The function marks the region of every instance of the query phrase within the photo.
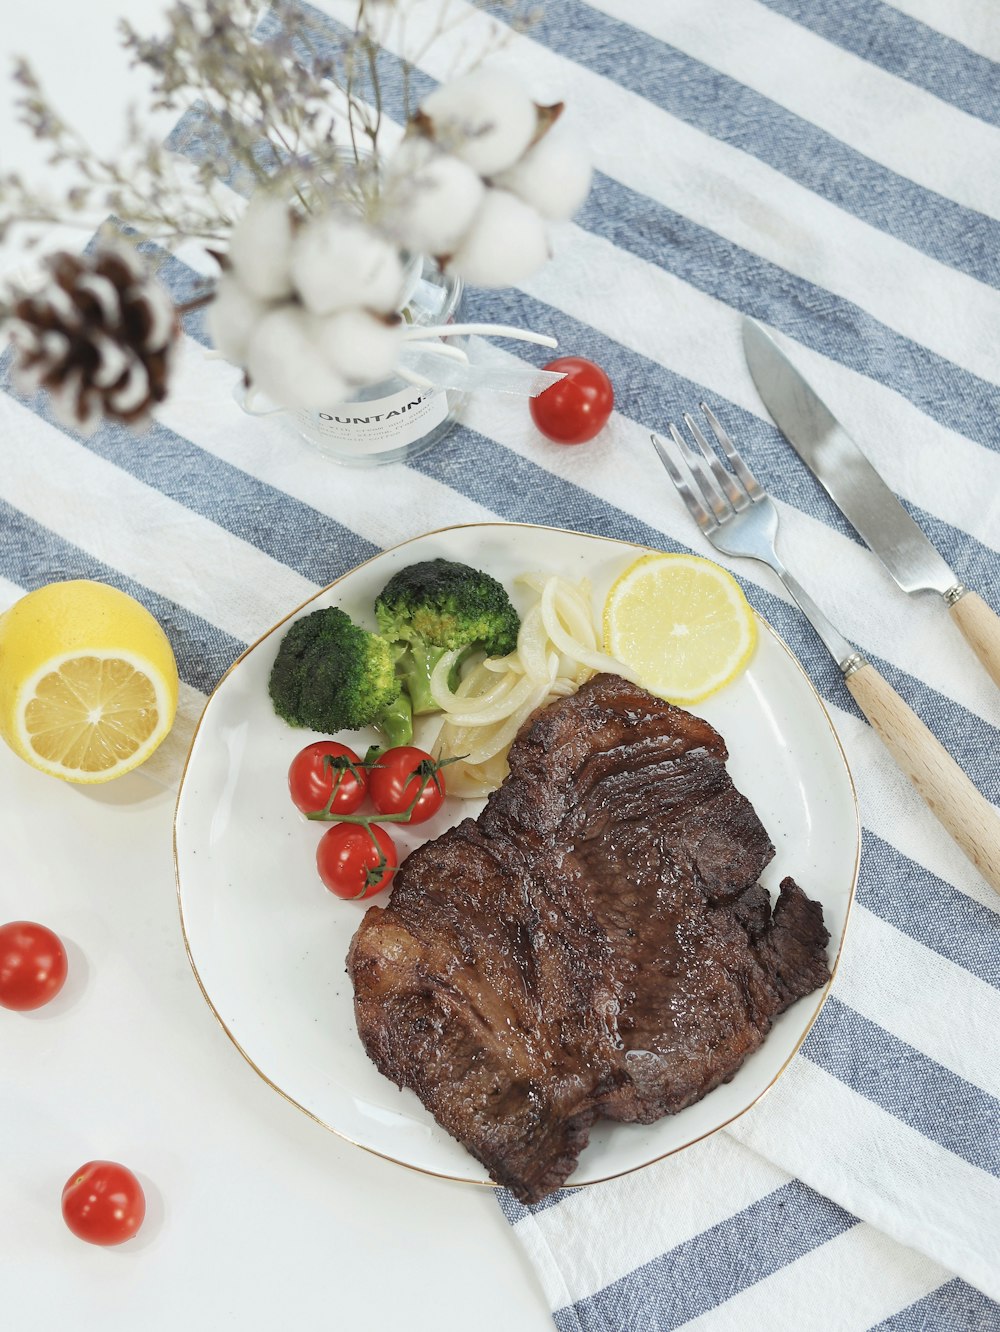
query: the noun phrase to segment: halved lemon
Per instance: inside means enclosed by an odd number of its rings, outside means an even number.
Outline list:
[[[606,651],[633,670],[642,686],[673,703],[695,703],[722,688],[741,672],[753,654],[757,633],[755,616],[735,579],[719,565],[697,556],[649,554],[634,561],[613,584],[604,607],[603,623]]]
[[[86,579],[45,585],[16,602],[0,619],[0,735],[19,756],[36,768],[66,780],[83,783],[105,782],[137,767],[156,749],[172,727],[177,705],[178,677],[173,651],[159,623],[138,601],[113,587]]]

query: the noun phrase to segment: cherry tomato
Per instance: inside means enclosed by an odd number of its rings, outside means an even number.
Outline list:
[[[413,746],[399,746],[388,750],[381,754],[369,770],[369,789],[373,803],[380,814],[387,815],[403,814],[412,807],[412,812],[405,822],[418,823],[425,821],[439,810],[446,794],[443,774],[440,767],[429,753]]]
[[[570,445],[581,444],[593,438],[607,423],[614,405],[614,392],[610,379],[598,365],[582,357],[560,357],[543,367],[548,371],[565,373],[566,377],[529,400],[530,412],[537,428],[553,442]]]
[[[17,1011],[27,1011],[39,1008],[55,997],[63,986],[67,975],[67,956],[60,938],[45,926],[30,921],[16,921],[0,926],[0,1006]]]
[[[349,747],[332,740],[323,740],[308,745],[292,760],[288,775],[289,790],[294,804],[305,814],[323,811],[329,807],[333,814],[349,814],[354,812],[364,801],[368,783],[367,773],[360,758]]]
[[[326,887],[337,896],[346,899],[363,899],[374,895],[389,885],[399,862],[396,847],[388,833],[378,824],[336,823],[324,833],[317,846],[316,858],[319,875]]]
[[[83,1164],[68,1180],[62,1191],[62,1211],[65,1222],[75,1236],[90,1243],[107,1246],[123,1243],[134,1236],[143,1222],[146,1207],[144,1192],[136,1176],[127,1168],[114,1162],[98,1160]]]

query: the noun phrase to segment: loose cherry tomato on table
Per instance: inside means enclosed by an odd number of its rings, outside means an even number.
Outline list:
[[[325,886],[338,897],[348,899],[365,899],[389,886],[399,862],[395,844],[387,832],[376,823],[336,823],[324,833],[317,846],[316,858],[318,872]]]
[[[0,926],[0,1006],[17,1011],[29,1011],[44,1006],[60,992],[67,975],[67,958],[64,946],[58,936],[45,926],[30,921],[16,921]]]
[[[110,1246],[125,1242],[137,1233],[145,1217],[145,1196],[139,1180],[129,1169],[115,1162],[94,1160],[80,1167],[68,1180],[62,1191],[62,1213],[67,1226],[78,1238],[97,1245]]]
[[[548,438],[556,443],[575,445],[590,441],[604,426],[610,417],[614,403],[614,391],[608,375],[596,364],[584,358],[571,356],[556,359],[543,368],[548,371],[565,373],[566,377],[529,400],[530,412],[537,428]]]
[[[291,798],[301,812],[308,814],[328,810],[336,815],[353,813],[364,801],[368,783],[368,776],[361,759],[348,747],[331,739],[311,743],[297,754],[289,768],[288,781]]]
[[[405,822],[419,823],[428,819],[440,809],[446,793],[441,766],[425,751],[413,746],[398,746],[383,752],[369,768],[369,791],[375,808],[383,815],[401,815],[411,810],[409,817]]]

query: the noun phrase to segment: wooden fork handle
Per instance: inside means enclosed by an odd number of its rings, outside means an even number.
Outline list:
[[[1000,687],[1000,619],[977,593],[967,590],[950,607],[951,614],[959,629],[996,684]]]
[[[898,765],[951,836],[994,890],[1000,893],[1000,811],[987,801],[948,752],[882,676],[870,664],[866,663],[846,676],[847,687]]]

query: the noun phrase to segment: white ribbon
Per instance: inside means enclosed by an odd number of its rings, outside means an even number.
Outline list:
[[[427,328],[417,326],[407,329],[397,371],[401,377],[423,388],[456,390],[461,392],[482,391],[508,394],[523,397],[534,397],[566,376],[562,373],[555,373],[524,364],[498,365],[494,363],[478,363],[470,357],[468,348],[450,345],[445,339],[455,337],[500,336],[553,348],[557,345],[555,338],[512,326],[479,324],[450,324]],[[474,353],[476,345],[474,341],[470,346]]]

